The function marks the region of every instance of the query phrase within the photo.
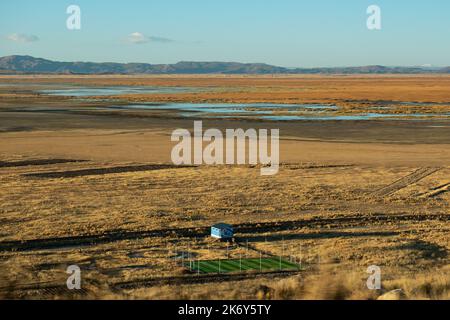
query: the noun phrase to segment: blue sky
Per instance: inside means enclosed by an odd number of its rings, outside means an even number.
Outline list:
[[[221,61],[260,62],[289,67],[340,66],[371,65],[424,65],[445,66],[450,65],[450,1],[446,0],[213,0],[68,0],[0,0],[0,55],[23,54],[63,61],[98,61],[162,63],[174,63],[180,61]],[[379,5],[382,15],[382,30],[372,32],[366,28],[367,7],[373,4]],[[81,30],[71,31],[66,28],[66,9],[71,3],[81,7]]]

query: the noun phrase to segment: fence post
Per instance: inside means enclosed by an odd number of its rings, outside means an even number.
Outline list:
[[[226,247],[227,251],[227,259],[229,259],[229,246],[228,242]]]
[[[248,259],[248,238],[246,241],[246,256]]]
[[[181,265],[184,266],[184,251],[182,250],[184,250],[182,247],[180,253],[181,251]]]
[[[302,263],[302,257],[303,259],[302,248],[300,244],[300,259],[299,257],[300,266]]]
[[[260,251],[260,272],[262,272],[262,254]]]
[[[242,253],[240,253],[240,272],[242,272]]]

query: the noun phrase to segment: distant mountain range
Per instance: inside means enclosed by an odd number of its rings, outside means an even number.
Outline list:
[[[260,63],[213,62],[179,62],[175,64],[119,63],[67,62],[61,62],[26,56],[15,55],[0,57],[0,73],[5,74],[401,74],[434,73],[450,73],[450,67],[440,68],[414,67],[399,67],[373,66],[351,67],[321,68],[286,68]]]

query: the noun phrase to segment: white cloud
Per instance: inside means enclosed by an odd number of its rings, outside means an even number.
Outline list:
[[[128,42],[135,44],[142,44],[150,42],[168,43],[173,42],[175,41],[167,38],[152,36],[147,36],[139,32],[135,32],[130,34],[127,38]]]
[[[22,34],[16,33],[14,33],[7,36],[7,38],[8,40],[16,42],[26,43],[38,41],[39,39],[37,36],[33,35]]]
[[[128,41],[132,43],[139,44],[145,43],[149,42],[149,39],[141,33],[139,32],[133,32],[135,33],[131,33],[128,37]]]

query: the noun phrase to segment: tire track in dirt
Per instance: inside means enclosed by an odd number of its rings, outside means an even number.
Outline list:
[[[37,283],[17,285],[11,284],[8,286],[0,287],[0,296],[6,297],[7,300],[10,295],[12,299],[17,299],[17,297],[28,297],[32,296],[45,297],[69,297],[73,298],[77,297],[86,296],[92,291],[84,288],[77,290],[69,290],[66,285],[54,284],[56,283],[43,282],[45,283]]]
[[[448,192],[450,189],[450,182],[443,184],[436,187],[421,195],[419,196],[422,198],[433,198],[444,193]]]
[[[101,234],[63,237],[0,242],[0,252],[28,251],[33,250],[61,249],[73,247],[93,246],[101,244],[125,240],[137,240],[149,238],[177,237],[192,238],[202,238],[210,235],[210,226],[201,226],[203,227],[181,228],[170,228],[145,231],[135,231],[113,230]],[[398,223],[404,221],[412,222],[433,221],[441,221],[446,222],[450,221],[450,215],[446,214],[420,215],[406,214],[404,215],[398,215],[348,216],[332,218],[317,218],[300,220],[267,222],[255,223],[247,223],[234,225],[236,233],[244,234],[248,233],[253,234],[257,233],[276,232],[299,229],[305,227],[352,227],[371,224],[383,224]]]
[[[370,197],[378,198],[382,198],[390,195],[412,184],[416,183],[421,180],[430,175],[442,169],[443,168],[427,167],[423,167],[404,177],[372,193]]]
[[[252,272],[242,273],[220,274],[194,275],[156,278],[134,281],[123,282],[112,285],[112,288],[116,290],[131,289],[161,285],[172,285],[193,284],[216,283],[218,282],[246,280],[260,278],[271,278],[286,277],[296,275],[302,273],[302,271],[270,271],[266,272]]]
[[[217,283],[265,278],[273,279],[298,275],[306,271],[268,271],[266,272],[252,272],[242,273],[220,274],[194,274],[179,276],[157,277],[146,279],[134,280],[114,283],[109,285],[109,289],[115,292],[119,292],[125,289],[135,289],[149,287],[168,285],[202,284],[209,283]],[[95,294],[94,289],[98,284],[90,286],[89,289],[82,288],[81,290],[68,290],[66,286],[58,284],[43,284],[36,283],[16,287],[12,286],[10,287],[0,288],[0,293],[7,294],[14,296],[18,293],[22,296],[37,296],[42,297],[44,296],[53,297],[89,296],[91,294]]]

